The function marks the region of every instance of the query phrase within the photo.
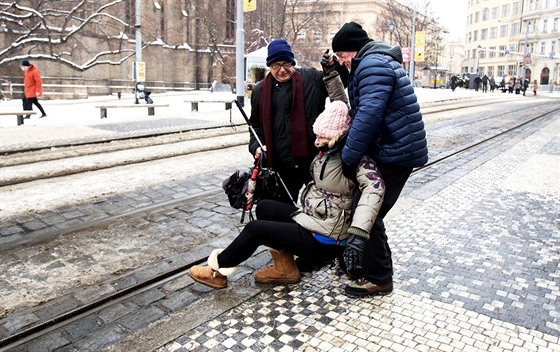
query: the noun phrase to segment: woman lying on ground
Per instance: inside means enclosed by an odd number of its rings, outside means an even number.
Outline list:
[[[257,220],[250,221],[235,240],[225,249],[214,249],[208,259],[208,266],[193,266],[188,272],[195,281],[216,289],[227,288],[227,277],[235,271],[236,266],[246,260],[262,245],[269,247],[272,258],[272,266],[260,270],[255,273],[255,281],[261,283],[295,283],[299,281],[300,274],[294,259],[294,255],[313,263],[323,263],[331,261],[343,254],[351,260],[361,260],[362,256],[351,243],[366,240],[376,218],[384,196],[384,185],[379,171],[373,160],[364,156],[358,167],[356,180],[349,180],[343,176],[339,147],[344,145],[343,137],[349,128],[351,123],[346,103],[334,100],[317,119],[313,127],[316,138],[315,144],[321,151],[314,159],[310,168],[312,180],[302,191],[300,200],[302,208],[272,200],[264,200],[259,203],[256,209]],[[357,183],[362,194],[353,212],[353,202]]]

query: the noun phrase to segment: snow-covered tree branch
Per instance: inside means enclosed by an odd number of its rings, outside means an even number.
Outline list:
[[[0,31],[3,32],[4,42],[0,50],[0,67],[24,59],[38,59],[55,61],[70,67],[75,70],[83,71],[100,64],[119,65],[135,53],[134,41],[129,40],[127,33],[132,33],[134,28],[134,19],[129,12],[122,17],[125,0],[101,1],[94,2],[83,0],[30,0],[24,1],[0,2]]]

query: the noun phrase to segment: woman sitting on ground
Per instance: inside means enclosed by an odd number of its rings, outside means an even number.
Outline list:
[[[384,184],[377,166],[371,158],[364,157],[358,167],[356,180],[349,180],[343,176],[340,149],[344,144],[343,139],[351,123],[347,106],[343,101],[333,101],[317,119],[313,127],[316,138],[315,145],[321,150],[311,164],[312,181],[302,191],[300,201],[302,208],[272,200],[264,200],[259,203],[256,209],[257,220],[250,221],[235,240],[225,249],[214,249],[208,258],[208,266],[193,266],[188,272],[195,281],[216,289],[227,288],[227,277],[235,271],[236,266],[246,260],[262,245],[269,247],[272,258],[272,266],[260,270],[255,273],[255,281],[261,283],[295,283],[299,281],[300,274],[294,259],[294,254],[308,262],[321,263],[329,262],[342,255],[345,250],[355,251],[351,244],[354,240],[359,241],[367,238],[379,211],[384,195]],[[362,193],[358,203],[353,211],[353,205],[356,183]]]

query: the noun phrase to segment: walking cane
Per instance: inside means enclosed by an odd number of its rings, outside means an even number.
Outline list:
[[[250,130],[250,131],[255,138],[261,149],[261,152],[265,155],[263,156],[267,157],[264,148],[264,146],[260,140],[254,129],[251,125],[249,119],[244,111],[241,106],[238,100],[233,100],[237,106],[246,122]],[[290,199],[295,206],[296,204],[290,193],[279,172],[276,171],[279,180],[287,194]]]

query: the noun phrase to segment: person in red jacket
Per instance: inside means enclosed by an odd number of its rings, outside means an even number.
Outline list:
[[[32,106],[35,104],[38,108],[42,114],[40,118],[46,117],[47,116],[43,108],[36,97],[43,95],[42,84],[42,80],[39,71],[36,66],[32,65],[28,60],[23,60],[21,66],[21,67],[24,72],[24,90],[23,107],[24,111],[33,110]],[[29,119],[31,115],[27,115],[23,118]]]

